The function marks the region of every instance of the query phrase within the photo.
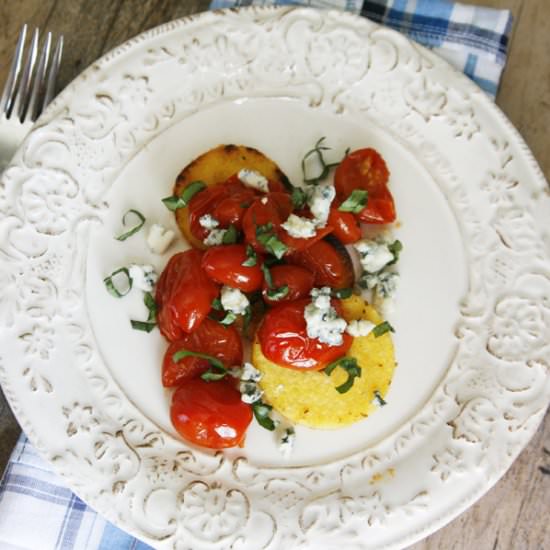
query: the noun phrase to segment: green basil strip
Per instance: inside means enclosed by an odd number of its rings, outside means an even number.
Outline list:
[[[343,288],[341,289],[333,289],[332,292],[332,296],[336,298],[341,299],[349,298],[352,294],[352,288]]]
[[[147,322],[156,322],[156,315],[158,311],[158,307],[156,303],[154,298],[150,292],[144,292],[144,303],[147,308],[149,312]]]
[[[340,163],[326,163],[324,159],[323,152],[324,151],[330,150],[330,148],[322,145],[322,142],[326,139],[323,137],[318,140],[313,149],[306,153],[301,162],[304,183],[309,184],[314,184],[325,178],[328,174],[331,168],[336,166]],[[308,177],[306,166],[307,159],[314,155],[315,155],[322,168],[320,173],[316,176]]]
[[[131,320],[131,325],[133,329],[143,331],[149,333],[157,326],[156,322],[147,322],[141,321]]]
[[[214,367],[220,370],[226,369],[223,364],[219,359],[210,355],[198,352],[195,352],[183,349],[173,354],[172,359],[175,363],[186,357],[196,357],[204,359],[208,361]]]
[[[291,200],[293,205],[295,209],[299,209],[303,208],[306,204],[307,198],[306,194],[302,188],[294,187],[291,194]]]
[[[255,251],[252,246],[248,244],[246,247],[246,251],[247,259],[240,265],[247,267],[252,267],[257,265],[257,255]]]
[[[273,228],[273,224],[270,222],[267,223],[262,225],[257,225],[256,228],[256,237],[258,237],[261,235],[266,234],[271,232]]]
[[[387,247],[389,251],[393,254],[394,258],[388,265],[392,265],[396,263],[398,260],[403,247],[402,243],[398,240],[395,240],[394,242],[389,245]]]
[[[342,357],[331,363],[324,369],[325,374],[330,375],[335,368],[339,366],[347,372],[348,376],[347,380],[342,384],[334,388],[341,394],[345,393],[351,389],[354,383],[355,377],[361,377],[361,368],[357,364],[357,359],[350,357]]]
[[[250,305],[245,309],[245,311],[243,315],[243,333],[248,336],[248,331],[252,318],[252,309]],[[260,302],[263,304],[263,301]]]
[[[216,310],[217,311],[222,311],[223,309],[220,298],[216,298],[212,301],[211,305],[212,309]]]
[[[365,190],[355,189],[347,199],[339,206],[338,210],[343,212],[347,212],[358,213],[362,211],[366,205],[368,200],[368,192]]]
[[[227,326],[233,324],[237,317],[233,312],[227,311],[225,317],[219,321],[221,324]]]
[[[132,214],[138,217],[139,223],[132,228],[128,231],[114,238],[119,241],[123,241],[136,233],[145,225],[146,219],[140,212],[134,209],[129,209],[124,215],[122,219],[122,225],[125,226],[128,215]]]
[[[267,252],[273,254],[277,259],[281,259],[288,250],[288,247],[273,234],[262,234],[257,237],[259,242],[263,245]]]
[[[205,183],[201,181],[193,181],[184,189],[180,196],[172,196],[162,199],[162,201],[169,210],[174,211],[180,208],[186,207],[194,196],[201,191],[207,187]]]
[[[372,331],[375,337],[379,337],[383,335],[388,332],[395,332],[394,328],[392,326],[389,322],[385,321],[375,326]]]
[[[288,295],[289,291],[289,289],[288,285],[285,285],[275,289],[269,288],[266,292],[267,297],[272,300],[276,301],[281,299]]]
[[[387,403],[382,397],[378,391],[374,391],[374,396],[380,406],[385,406]]]
[[[232,223],[226,230],[222,238],[222,244],[227,245],[236,243],[238,239],[238,232],[236,228]]]
[[[273,288],[273,282],[270,270],[268,266],[264,263],[263,265],[262,263],[261,269],[263,273],[266,284],[269,289]]]
[[[201,374],[201,378],[207,382],[214,381],[218,381],[224,378],[228,373],[229,375],[229,370],[222,366],[213,366],[207,370],[207,371]]]
[[[103,281],[109,293],[116,298],[120,298],[128,294],[132,288],[132,280],[130,276],[129,271],[126,267],[122,267],[112,272],[110,276],[106,277]],[[116,285],[114,281],[115,277],[122,272],[126,276],[127,280],[127,290],[119,290]]]
[[[270,431],[275,430],[275,424],[270,415],[272,408],[270,405],[263,403],[260,399],[252,404],[253,413],[258,423],[264,428]]]

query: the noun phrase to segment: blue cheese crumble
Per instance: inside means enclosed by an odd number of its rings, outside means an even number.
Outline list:
[[[163,254],[169,247],[173,241],[175,236],[174,231],[165,228],[159,224],[153,224],[150,228],[147,239],[147,244],[152,252],[156,254]]]
[[[294,214],[290,214],[288,218],[281,226],[291,237],[298,238],[309,238],[315,236],[316,232],[316,225],[312,220],[298,216]]]
[[[241,400],[245,403],[252,404],[260,400],[263,394],[263,392],[258,385],[258,383],[262,376],[260,372],[249,362],[245,362],[239,372],[239,390],[241,394]]]
[[[349,322],[347,326],[346,331],[350,336],[357,337],[368,336],[373,329],[377,325],[365,319],[359,320],[353,320]]]
[[[246,186],[253,189],[266,193],[269,192],[269,183],[267,178],[257,171],[248,169],[241,169],[237,175],[238,179]]]
[[[321,228],[326,226],[330,211],[331,204],[334,199],[336,194],[334,186],[330,184],[319,184],[314,186],[308,194],[308,204],[311,212],[314,217],[316,226]]]
[[[250,304],[249,301],[245,294],[238,289],[225,285],[221,288],[221,294],[220,299],[223,309],[236,315],[243,315]]]
[[[223,238],[227,230],[225,229],[218,229],[219,223],[214,217],[209,214],[205,214],[199,218],[199,224],[204,228],[209,231],[208,235],[203,241],[204,244],[208,246],[215,246],[223,244]]]
[[[158,276],[154,269],[154,267],[150,265],[139,265],[133,264],[128,267],[129,276],[132,281],[133,288],[136,288],[145,292],[151,292],[157,282]]]
[[[293,450],[296,438],[295,429],[291,426],[287,427],[282,427],[278,430],[279,440],[278,446],[279,450],[283,457],[288,458],[291,454]]]
[[[364,271],[368,273],[376,273],[380,271],[394,260],[394,254],[388,249],[388,243],[369,240],[360,240],[353,245],[358,252],[361,265]]]
[[[325,343],[331,346],[338,346],[343,344],[343,333],[345,332],[347,324],[343,318],[339,317],[336,311],[332,306],[330,300],[331,290],[328,286],[319,289],[315,288],[311,292],[312,302],[305,307],[304,312],[307,334],[309,338],[317,338],[320,342]]]

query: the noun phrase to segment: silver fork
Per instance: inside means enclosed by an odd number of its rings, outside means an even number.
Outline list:
[[[52,34],[48,32],[43,42],[41,51],[38,57],[39,41],[39,29],[34,30],[24,64],[23,61],[27,27],[26,23],[20,32],[9,73],[0,100],[0,172],[8,164],[19,145],[29,131],[35,121],[54,96],[56,79],[63,51],[63,35],[58,38],[53,55],[50,60],[50,51],[52,47]]]

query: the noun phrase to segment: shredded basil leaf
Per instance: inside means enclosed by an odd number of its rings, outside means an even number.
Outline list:
[[[247,334],[252,318],[252,309],[250,305],[245,309],[245,311],[243,315],[243,334]]]
[[[324,370],[325,374],[330,375],[337,366],[343,369],[347,372],[348,376],[347,380],[342,384],[334,388],[340,393],[345,393],[351,389],[354,383],[355,377],[361,377],[361,369],[357,364],[357,360],[354,358],[344,356],[329,364]]]
[[[217,311],[222,311],[223,309],[220,298],[216,298],[212,301],[211,306],[212,308]]]
[[[377,403],[381,406],[385,406],[387,403],[382,397],[377,389],[374,392],[374,398],[379,402]]]
[[[386,265],[391,265],[395,264],[398,260],[403,247],[402,243],[398,240],[395,240],[393,243],[389,244],[387,248],[391,252],[394,257],[394,259]]]
[[[147,308],[149,312],[147,322],[156,322],[156,315],[158,311],[158,307],[156,303],[154,298],[150,292],[144,292],[144,303]]]
[[[326,137],[323,137],[318,140],[313,149],[307,152],[303,158],[301,163],[304,183],[309,184],[315,184],[326,177],[331,169],[339,164],[339,162],[333,163],[326,163],[324,159],[323,152],[324,151],[330,150],[330,148],[322,144]],[[311,176],[307,174],[306,163],[308,159],[313,156],[316,156],[318,162],[321,166],[321,172],[316,176]]]
[[[275,289],[269,288],[266,292],[267,297],[272,300],[276,301],[281,299],[288,295],[289,291],[289,289],[288,285],[285,285]]]
[[[232,223],[226,230],[222,238],[222,244],[227,245],[236,243],[238,239],[238,232],[236,228]]]
[[[272,231],[274,225],[270,222],[267,223],[262,225],[257,225],[256,228],[256,237],[258,237],[263,234],[266,234]]]
[[[228,373],[229,375],[229,370],[222,365],[221,367],[212,365],[207,371],[201,374],[201,378],[206,381],[210,382],[211,381],[218,381],[224,378]]]
[[[368,200],[368,193],[366,190],[358,189],[354,189],[349,197],[339,206],[338,210],[343,212],[347,212],[358,213],[362,211],[366,205]]]
[[[112,272],[110,276],[106,277],[103,281],[109,293],[116,298],[120,298],[128,294],[132,288],[133,281],[130,276],[128,268],[122,267]],[[115,278],[118,274],[122,273],[126,276],[127,280],[127,288],[120,290],[116,285],[114,281]]]
[[[232,324],[236,319],[237,317],[233,312],[229,311],[226,314],[224,318],[219,321],[222,325],[228,326]]]
[[[114,238],[119,241],[123,241],[136,233],[145,225],[146,219],[140,212],[134,209],[129,209],[124,215],[122,219],[122,225],[125,226],[128,215],[132,214],[138,217],[139,223],[132,228],[126,232]]]
[[[268,266],[264,263],[263,263],[261,267],[267,287],[270,289],[273,287],[273,282],[270,270]]]
[[[394,328],[392,326],[389,322],[385,321],[375,326],[372,331],[375,337],[379,337],[388,332],[395,332]]]
[[[332,296],[336,298],[341,299],[349,298],[352,294],[352,288],[343,288],[341,289],[333,289],[332,292]]]
[[[247,259],[240,265],[247,267],[252,267],[257,265],[257,255],[255,251],[249,243],[246,247],[246,251]]]
[[[257,237],[258,241],[263,245],[267,252],[273,254],[277,259],[281,259],[288,250],[288,247],[281,241],[278,238],[275,234],[262,234]]]
[[[169,210],[174,211],[180,208],[186,207],[194,196],[201,191],[207,187],[205,183],[201,181],[193,181],[184,189],[180,196],[172,196],[162,199],[162,201]]]
[[[143,331],[149,333],[157,326],[157,322],[148,322],[133,320],[131,320],[131,325],[133,329]]]
[[[218,359],[210,355],[198,352],[191,351],[183,349],[173,354],[172,359],[175,363],[186,357],[196,357],[204,359],[208,361],[214,367],[220,370],[225,369],[223,363]]]
[[[258,423],[264,428],[270,431],[275,430],[275,424],[270,415],[273,406],[263,403],[260,399],[252,404],[253,413]]]
[[[291,194],[291,200],[293,205],[295,209],[300,209],[304,207],[307,201],[307,196],[303,189],[296,187],[294,187]]]

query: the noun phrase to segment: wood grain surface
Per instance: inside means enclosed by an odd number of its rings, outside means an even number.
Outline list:
[[[65,49],[58,84],[59,91],[101,55],[138,33],[167,21],[207,9],[210,0],[0,0],[0,82],[4,81],[20,27],[24,22],[65,36]],[[443,529],[412,547],[416,550],[541,550],[550,549],[550,532],[548,514],[550,502],[550,416],[548,413],[537,434],[506,475],[476,504]],[[546,176],[550,179],[550,50],[550,0],[461,0],[467,3],[512,10],[515,20],[510,54],[497,102],[521,133],[533,151]],[[0,470],[6,462],[19,430],[0,393]]]

